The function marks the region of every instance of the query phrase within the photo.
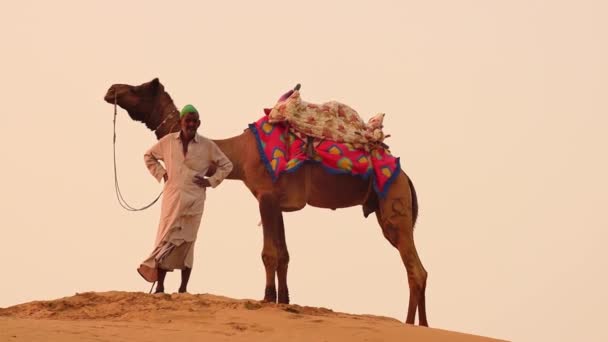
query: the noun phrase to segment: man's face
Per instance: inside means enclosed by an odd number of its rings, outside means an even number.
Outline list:
[[[181,129],[183,136],[189,139],[193,138],[197,130],[200,125],[199,115],[196,113],[189,113],[180,118],[180,123]]]

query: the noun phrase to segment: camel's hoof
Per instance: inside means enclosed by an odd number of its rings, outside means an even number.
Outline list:
[[[277,299],[276,287],[266,287],[265,291],[265,295],[263,301],[263,302],[276,303]]]
[[[290,302],[289,294],[288,290],[279,290],[278,301],[279,304],[289,304]]]

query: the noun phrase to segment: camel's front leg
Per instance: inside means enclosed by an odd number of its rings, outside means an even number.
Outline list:
[[[262,194],[258,196],[259,208],[263,226],[263,241],[262,260],[264,264],[266,273],[266,283],[264,301],[269,302],[276,302],[277,296],[275,281],[279,260],[278,235],[279,227],[282,221],[280,208],[278,200],[273,194]]]
[[[280,222],[277,232],[278,241],[277,239],[278,265],[277,269],[278,287],[278,302],[284,304],[289,304],[289,293],[287,283],[287,274],[289,259],[289,255],[286,244],[285,235],[285,230],[282,213],[279,214]]]

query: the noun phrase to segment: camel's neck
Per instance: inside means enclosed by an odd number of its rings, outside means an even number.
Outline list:
[[[169,133],[176,132],[180,130],[179,123],[179,111],[171,98],[165,91],[160,96],[159,101],[155,109],[161,114],[159,116],[161,121],[159,122],[157,127],[155,133],[158,139]]]
[[[228,158],[232,162],[233,166],[232,172],[228,175],[227,179],[244,180],[243,161],[243,151],[246,150],[246,145],[245,132],[243,134],[229,138],[217,140],[213,140],[216,144]]]

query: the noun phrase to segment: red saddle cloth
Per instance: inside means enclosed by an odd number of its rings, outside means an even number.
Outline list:
[[[273,181],[276,181],[283,172],[294,172],[306,162],[313,162],[320,163],[327,172],[334,174],[349,174],[367,179],[372,176],[374,189],[381,198],[385,196],[389,188],[400,172],[400,161],[398,157],[393,157],[388,149],[381,147],[376,148],[368,152],[362,149],[357,149],[346,143],[339,143],[323,140],[314,144],[315,153],[312,160],[306,152],[306,142],[290,132],[284,123],[272,124],[268,122],[268,116],[264,116],[256,122],[249,125],[249,127],[256,137],[259,153]]]

